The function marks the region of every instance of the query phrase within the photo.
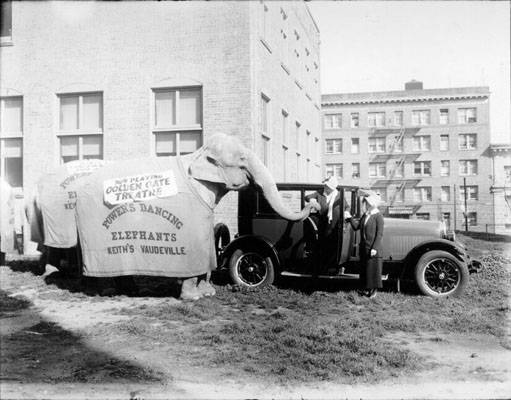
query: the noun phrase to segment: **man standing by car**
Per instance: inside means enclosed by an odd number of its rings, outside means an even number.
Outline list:
[[[380,198],[378,194],[371,194],[363,198],[363,204],[366,210],[360,220],[354,220],[349,212],[345,211],[344,217],[350,223],[354,230],[360,229],[361,233],[359,252],[361,264],[360,273],[360,283],[364,289],[358,292],[370,298],[374,298],[378,289],[382,287],[382,241],[384,226],[384,219],[378,209]]]

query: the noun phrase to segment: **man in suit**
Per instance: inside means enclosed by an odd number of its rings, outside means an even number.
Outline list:
[[[344,216],[347,221],[349,221],[354,230],[360,229],[361,233],[360,238],[359,252],[361,264],[360,275],[360,282],[363,289],[359,293],[371,298],[375,297],[378,289],[382,287],[382,242],[384,226],[384,219],[378,209],[380,198],[378,194],[371,194],[363,198],[363,204],[366,210],[362,217],[358,220],[353,219],[350,213],[346,210]]]
[[[338,225],[342,215],[340,194],[337,188],[338,182],[335,176],[327,177],[323,182],[324,186],[321,190],[305,196],[305,201],[312,204],[317,213],[311,213],[310,217],[317,226],[320,250],[320,262],[323,269],[330,267],[337,267],[332,265],[337,256],[337,251]],[[347,206],[346,202],[344,210]]]

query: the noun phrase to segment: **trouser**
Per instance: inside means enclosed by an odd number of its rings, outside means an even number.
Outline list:
[[[361,251],[361,265],[359,278],[361,287],[368,289],[382,288],[382,268],[383,262],[382,257],[370,257],[367,251]]]

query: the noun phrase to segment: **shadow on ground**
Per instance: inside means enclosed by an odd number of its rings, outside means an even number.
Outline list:
[[[93,349],[86,345],[80,336],[63,329],[56,324],[45,320],[33,309],[30,301],[21,298],[9,297],[8,293],[0,290],[0,321],[1,325],[0,336],[1,343],[0,352],[1,361],[0,368],[0,381],[5,382],[35,383],[40,382],[52,383],[61,382],[108,383],[159,382],[163,381],[163,374],[159,372],[126,360],[122,360],[110,354]]]

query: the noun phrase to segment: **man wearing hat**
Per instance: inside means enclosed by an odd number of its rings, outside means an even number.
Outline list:
[[[338,183],[336,176],[329,176],[323,182],[323,188],[311,194],[305,196],[305,201],[311,204],[317,212],[316,217],[312,212],[310,216],[317,226],[319,239],[321,243],[321,253],[323,257],[320,261],[323,267],[327,267],[332,258],[336,256],[337,238],[337,225],[341,217],[340,195],[337,189]]]
[[[349,212],[345,211],[344,217],[350,223],[354,230],[361,230],[361,238],[359,248],[360,262],[361,260],[360,281],[361,285],[364,289],[358,292],[362,295],[372,298],[376,296],[377,289],[382,288],[382,241],[384,226],[384,219],[378,209],[380,202],[380,196],[375,193],[368,193],[363,200],[363,204],[366,210],[360,220],[354,220]]]

